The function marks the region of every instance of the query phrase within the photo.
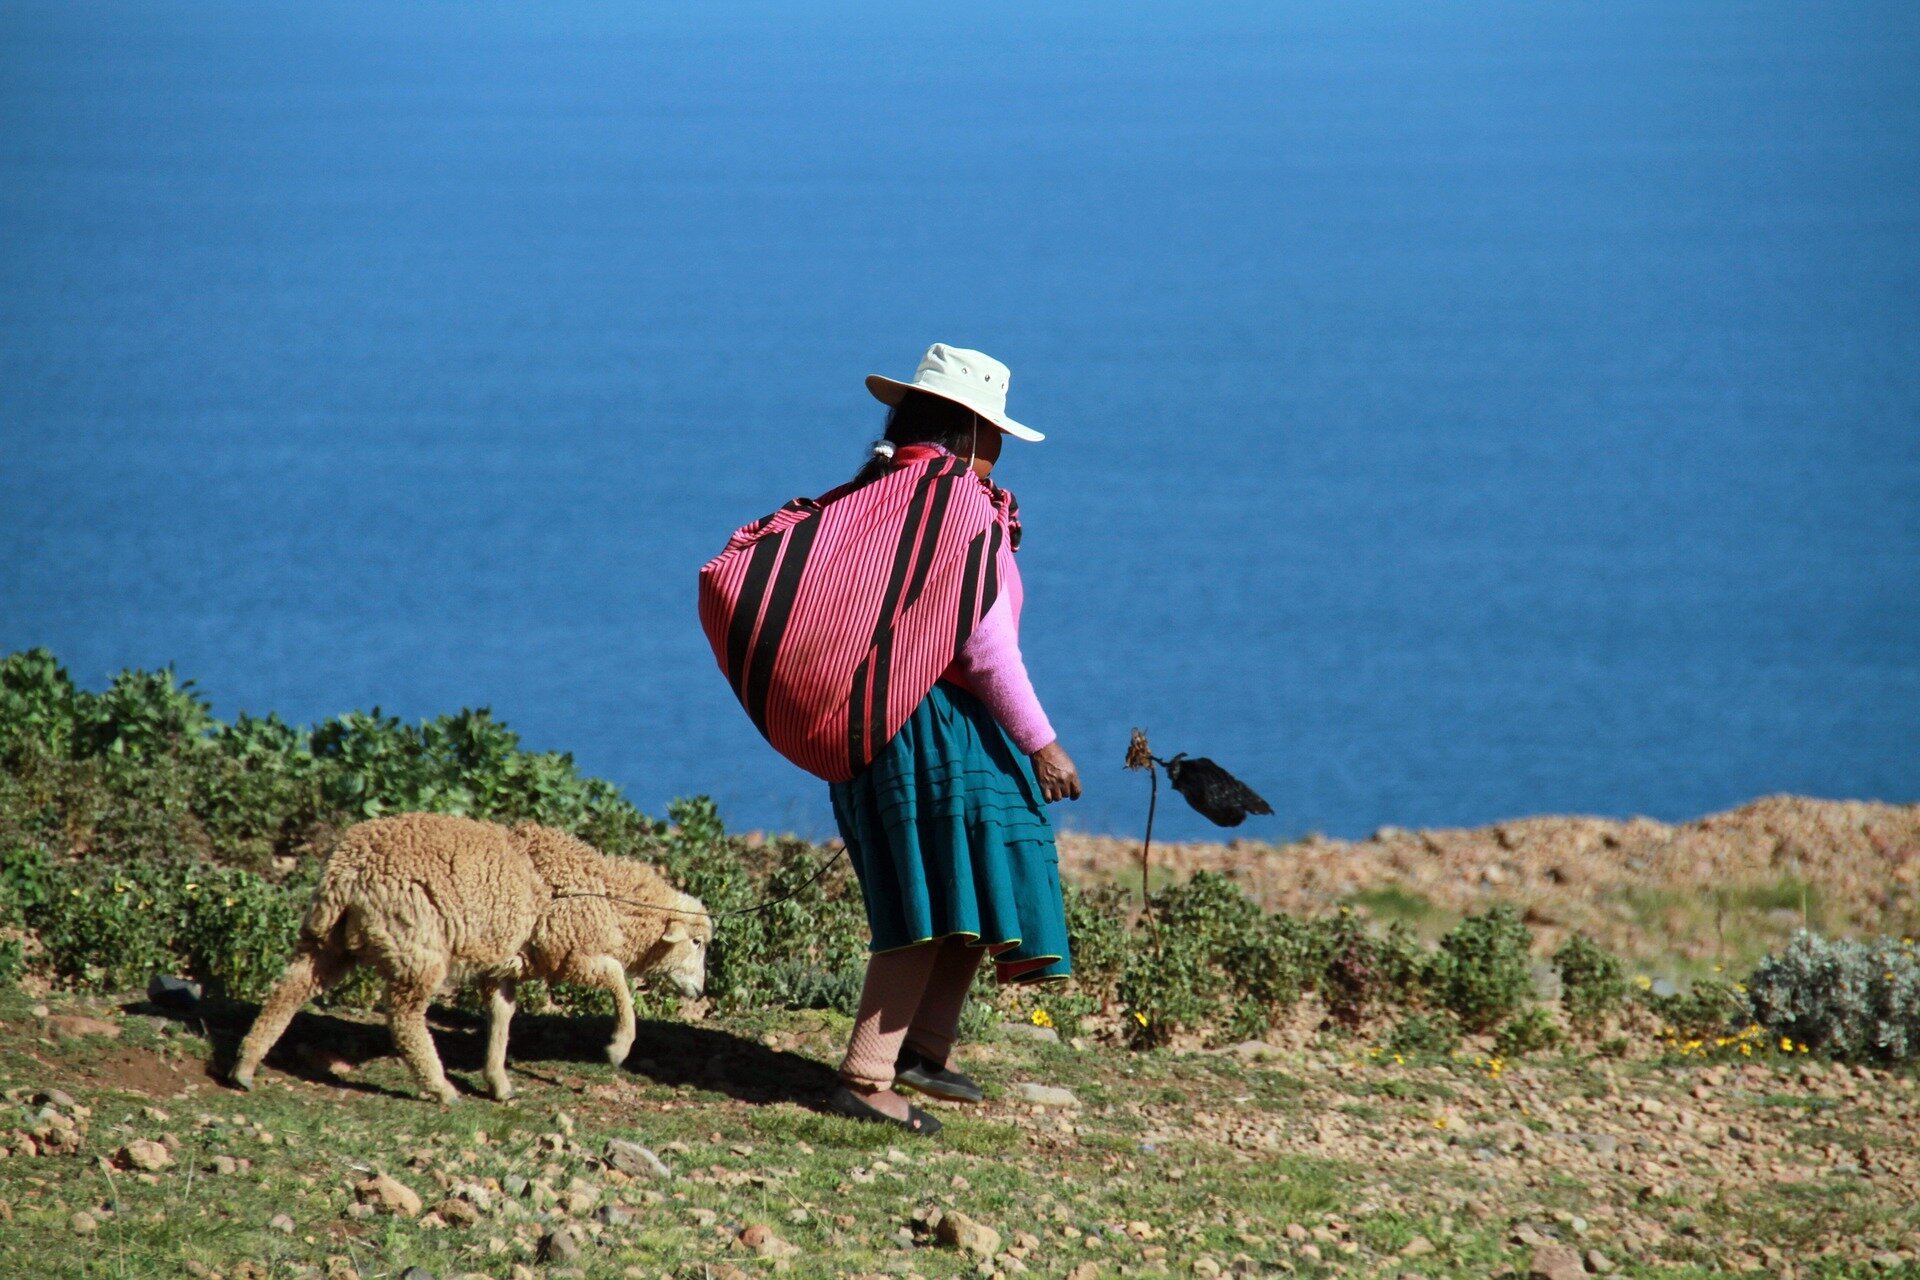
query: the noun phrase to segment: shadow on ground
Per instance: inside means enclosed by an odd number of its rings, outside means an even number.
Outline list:
[[[710,1090],[752,1105],[785,1102],[820,1111],[837,1078],[825,1063],[720,1030],[682,1022],[642,1019],[624,1070],[663,1086]],[[268,1057],[265,1066],[312,1084],[391,1097],[418,1095],[353,1078],[363,1064],[395,1053],[385,1024],[311,1009],[299,1013]],[[514,1019],[508,1059],[511,1074],[563,1088],[573,1083],[550,1068],[565,1064],[603,1064],[612,1026],[609,1018],[522,1013]],[[250,1003],[208,999],[184,1011],[140,1000],[122,1006],[123,1013],[164,1018],[203,1032],[215,1049],[206,1074],[221,1083],[259,1007]],[[434,1041],[445,1067],[465,1094],[483,1097],[459,1075],[478,1076],[484,1064],[485,1021],[463,1011],[436,1006],[428,1013]]]

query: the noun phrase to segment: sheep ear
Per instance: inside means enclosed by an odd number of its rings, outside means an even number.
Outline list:
[[[676,920],[669,925],[661,937],[663,941],[671,944],[686,941],[689,935],[683,922]]]

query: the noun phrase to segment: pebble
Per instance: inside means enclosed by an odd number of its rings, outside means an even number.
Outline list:
[[[672,1177],[670,1168],[650,1149],[637,1143],[620,1139],[612,1139],[606,1145],[604,1156],[609,1166],[632,1177],[647,1177],[663,1180]]]
[[[1059,1044],[1060,1038],[1056,1030],[1025,1022],[1003,1022],[998,1025],[999,1032],[1006,1037],[1044,1043]]]
[[[161,1143],[143,1139],[139,1139],[129,1143],[117,1152],[116,1159],[124,1167],[148,1171],[158,1171],[169,1167],[174,1163],[171,1155]]]
[[[573,1229],[563,1227],[549,1231],[542,1236],[537,1247],[537,1257],[540,1261],[549,1263],[573,1261],[582,1253],[582,1243]]]
[[[272,1216],[267,1225],[268,1229],[286,1235],[292,1235],[295,1230],[295,1224],[289,1215],[283,1213]]]
[[[1073,1107],[1079,1105],[1079,1100],[1069,1089],[1028,1082],[1022,1082],[1012,1085],[1013,1095],[1022,1101],[1041,1106],[1058,1107]]]
[[[86,1212],[78,1212],[73,1214],[70,1220],[71,1229],[75,1234],[88,1235],[95,1233],[97,1229],[97,1223],[93,1215]]]
[[[413,1219],[423,1208],[421,1197],[409,1187],[386,1174],[377,1174],[353,1186],[358,1201],[376,1211]]]
[[[1587,1273],[1580,1255],[1573,1249],[1559,1245],[1546,1245],[1534,1249],[1530,1259],[1527,1280],[1583,1280]]]
[[[940,1218],[935,1229],[936,1239],[942,1244],[981,1258],[989,1258],[1000,1250],[1001,1239],[997,1231],[979,1222],[962,1212],[955,1210],[944,1213]]]

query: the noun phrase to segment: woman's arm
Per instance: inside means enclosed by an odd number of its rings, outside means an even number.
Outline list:
[[[1019,648],[1017,633],[1007,598],[1003,594],[988,610],[955,658],[967,686],[982,700],[1021,751],[1031,755],[1054,741],[1056,735],[1034,691]]]

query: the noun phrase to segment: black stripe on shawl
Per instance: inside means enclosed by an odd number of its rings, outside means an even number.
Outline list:
[[[1003,538],[1002,526],[997,520],[991,527],[984,567],[983,583],[978,615],[983,618],[993,606],[999,595],[998,564],[998,554]]]
[[[964,646],[978,621],[974,611],[979,589],[982,554],[988,537],[988,531],[984,530],[969,541],[961,583],[961,592],[957,612],[955,639],[956,653]]]
[[[935,487],[932,496],[931,508],[926,519],[926,535],[921,540],[910,581],[900,607],[903,612],[913,606],[923,592],[939,540],[939,534],[947,508],[954,492],[955,483],[950,480]]]
[[[906,512],[868,653],[856,671],[849,712],[849,757],[856,772],[865,766],[869,744],[876,744],[885,734],[887,681],[890,670],[893,623],[910,566],[915,562],[918,542],[937,535],[937,529],[922,527],[922,518],[936,482],[953,474],[953,460],[930,467],[918,482]]]
[[[755,545],[744,576],[740,596],[729,626],[727,649],[727,673],[738,697],[745,703],[745,683],[748,652],[775,563],[785,542],[785,537],[764,537]]]
[[[765,618],[753,643],[751,661],[745,684],[744,704],[752,721],[764,731],[767,699],[774,668],[798,592],[800,581],[811,549],[822,522],[816,510],[786,531],[786,548],[767,600]]]

